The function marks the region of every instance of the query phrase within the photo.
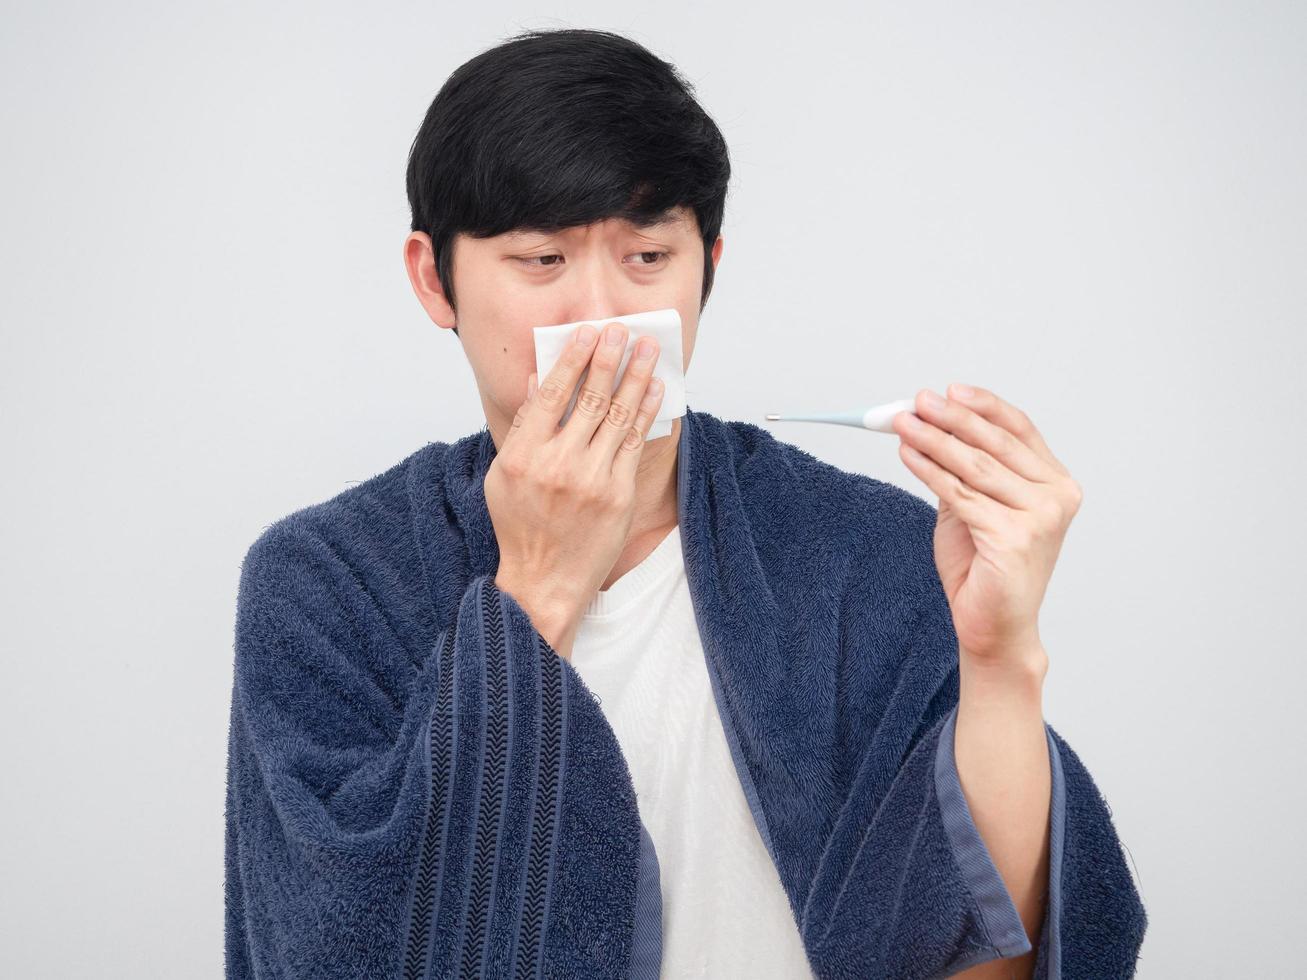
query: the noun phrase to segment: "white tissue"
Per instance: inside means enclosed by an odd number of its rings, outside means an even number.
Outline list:
[[[659,346],[652,376],[663,380],[664,388],[661,404],[645,440],[670,435],[674,420],[686,413],[686,396],[683,366],[681,318],[675,307],[624,315],[586,320],[571,323],[533,328],[538,386],[551,370],[580,325],[588,323],[601,333],[595,344],[604,343],[602,332],[607,323],[618,321],[626,325],[628,332],[625,349],[614,378],[613,392],[619,387],[627,364],[640,337],[651,336],[658,341]],[[560,420],[560,424],[566,423],[572,412],[583,383],[588,376],[589,365],[586,366]]]

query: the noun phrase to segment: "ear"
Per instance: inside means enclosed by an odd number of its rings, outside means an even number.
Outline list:
[[[714,243],[711,251],[714,273],[720,261],[723,248],[723,236],[719,235]]]
[[[417,299],[434,323],[445,329],[454,329],[456,320],[455,312],[445,296],[437,271],[436,260],[430,236],[420,231],[411,233],[403,242],[402,257],[408,277]]]

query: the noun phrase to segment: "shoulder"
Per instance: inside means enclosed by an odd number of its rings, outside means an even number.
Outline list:
[[[409,485],[415,467],[421,461],[440,456],[447,447],[446,443],[431,443],[375,474],[351,485],[328,497],[295,510],[266,525],[247,549],[241,565],[242,588],[263,582],[276,588],[329,572],[363,574],[411,559],[408,553],[413,547],[411,507]]]
[[[918,593],[924,581],[934,575],[933,539],[937,510],[930,502],[898,485],[863,473],[842,469],[750,422],[717,420],[730,444],[741,493],[755,530],[789,538],[797,546],[827,554],[847,567],[847,574],[856,573],[887,588],[901,587],[908,593]]]
[[[803,517],[810,533],[828,543],[847,538],[846,543],[892,547],[896,540],[933,533],[937,509],[923,498],[895,484],[858,472],[842,469],[752,423],[737,420],[719,421],[730,443],[741,490],[757,507],[770,500],[775,508]]]
[[[387,706],[400,704],[413,676],[433,646],[435,629],[413,534],[408,488],[412,463],[422,450],[320,501],[286,514],[263,529],[246,551],[240,567],[235,620],[235,670],[245,698],[281,700],[318,715],[330,704],[370,705],[381,713],[367,730],[398,723]]]

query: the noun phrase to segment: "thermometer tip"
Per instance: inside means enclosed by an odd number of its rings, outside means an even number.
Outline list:
[[[780,420],[781,416],[778,414],[770,413],[766,415],[766,419],[771,421]]]

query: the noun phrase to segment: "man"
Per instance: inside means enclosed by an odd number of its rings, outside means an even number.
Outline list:
[[[1025,415],[991,392],[953,385],[946,400],[925,391],[896,421],[904,463],[941,498],[938,516],[897,488],[835,470],[753,428],[689,410],[664,438],[646,439],[662,394],[650,380],[659,350],[647,337],[619,379],[626,329],[604,318],[672,306],[681,314],[684,367],[724,248],[720,233],[730,169],[724,140],[672,67],[627,39],[592,30],[526,33],[460,66],[434,100],[411,150],[407,186],[414,220],[402,254],[415,293],[434,323],[457,334],[475,376],[487,422],[485,433],[422,450],[349,494],[290,516],[255,543],[242,576],[229,793],[228,971],[426,976],[1130,976],[1146,921],[1091,780],[1042,720],[1041,691],[1047,664],[1036,613],[1080,491]],[[534,377],[533,326],[591,319],[546,378]],[[802,467],[806,476],[768,502],[767,489]],[[587,368],[573,415],[558,421]],[[821,515],[842,494],[846,512]]]

